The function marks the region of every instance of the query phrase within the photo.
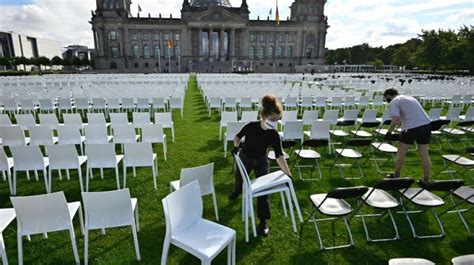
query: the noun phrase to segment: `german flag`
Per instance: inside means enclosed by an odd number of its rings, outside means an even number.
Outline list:
[[[174,45],[172,40],[170,38],[167,42],[167,46],[169,49],[173,48]]]
[[[276,16],[275,21],[276,25],[279,25],[280,23],[279,11],[278,6],[278,0],[276,2],[276,13],[275,11]]]

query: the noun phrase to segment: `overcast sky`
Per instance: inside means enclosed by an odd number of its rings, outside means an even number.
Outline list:
[[[327,0],[325,13],[329,18],[330,27],[328,31],[327,42],[327,47],[331,49],[356,45],[366,42],[373,46],[384,46],[403,42],[417,35],[423,29],[457,29],[463,25],[474,25],[474,0]],[[20,33],[58,40],[64,47],[70,44],[93,45],[91,27],[88,22],[91,17],[90,11],[96,8],[95,0],[0,0],[0,31],[14,31]],[[132,12],[135,17],[139,4],[142,9],[142,16],[152,15],[157,17],[159,13],[168,17],[170,13],[175,17],[179,17],[182,0],[134,0],[132,6]],[[251,12],[250,17],[255,20],[259,15],[261,20],[267,18],[270,8],[275,9],[275,0],[247,0]],[[295,0],[279,0],[279,6],[280,16],[283,21],[290,15],[289,5]],[[240,6],[242,0],[230,0],[233,6]]]

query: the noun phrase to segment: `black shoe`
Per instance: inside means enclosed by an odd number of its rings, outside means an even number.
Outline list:
[[[236,192],[233,192],[229,194],[228,197],[229,200],[232,201],[236,200],[240,194]]]
[[[269,232],[269,228],[267,224],[265,223],[260,223],[257,229],[257,234],[260,236],[265,236],[265,237],[267,236]]]

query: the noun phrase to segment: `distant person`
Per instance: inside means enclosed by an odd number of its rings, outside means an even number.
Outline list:
[[[386,138],[390,138],[390,135],[397,126],[401,126],[402,131],[400,137],[400,142],[397,154],[394,171],[392,177],[399,178],[409,147],[416,142],[418,146],[418,151],[422,161],[423,171],[423,182],[429,182],[431,163],[428,150],[431,138],[431,121],[421,105],[416,99],[410,96],[403,95],[399,95],[398,91],[394,88],[389,88],[384,93],[384,98],[389,104],[389,115],[391,119],[391,123],[387,133]]]
[[[267,154],[267,150],[270,146],[274,150],[277,163],[283,172],[287,175],[291,177],[292,175],[284,158],[280,136],[276,130],[277,125],[282,113],[282,108],[280,103],[275,96],[265,95],[262,100],[262,108],[260,112],[260,121],[251,122],[244,126],[234,139],[234,147],[232,151],[234,155],[238,154],[249,174],[253,169],[257,178],[269,173],[269,167]],[[270,204],[269,195],[257,197],[257,201],[258,217],[260,221],[257,231],[259,235],[266,236],[269,231],[267,220],[271,218]],[[238,169],[236,170],[235,177],[235,186],[234,190],[229,196],[229,200],[235,200],[242,192],[242,178]],[[245,141],[241,143],[242,137],[245,137]]]

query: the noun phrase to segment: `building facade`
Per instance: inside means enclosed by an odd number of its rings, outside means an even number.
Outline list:
[[[278,23],[274,20],[250,20],[247,0],[242,0],[241,7],[232,7],[229,0],[183,0],[180,18],[166,17],[132,17],[130,13],[131,0],[97,0],[97,9],[92,14],[91,22],[97,54],[94,66],[99,70],[108,70],[130,72],[185,72],[189,71],[208,72],[229,72],[242,70],[260,72],[290,72],[298,65],[319,65],[324,63],[326,34],[328,25],[324,10],[326,0],[295,0],[291,6],[291,17]]]
[[[89,60],[95,60],[95,49],[90,49],[86,46],[78,45],[70,45],[66,47],[65,46],[65,50],[62,54],[63,59],[69,59],[71,60],[77,57],[82,60],[86,58]]]
[[[19,57],[34,58],[44,56],[51,59],[55,56],[61,56],[61,50],[60,43],[56,41],[48,39],[33,37],[25,35],[12,32],[0,32],[0,57]]]

